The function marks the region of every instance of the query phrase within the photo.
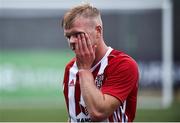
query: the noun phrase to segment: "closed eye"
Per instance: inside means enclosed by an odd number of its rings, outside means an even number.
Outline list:
[[[70,39],[70,36],[66,36],[67,39]]]
[[[77,38],[79,34],[83,33],[85,32],[74,32],[67,34],[64,36],[68,39],[72,38],[70,37],[73,36]]]

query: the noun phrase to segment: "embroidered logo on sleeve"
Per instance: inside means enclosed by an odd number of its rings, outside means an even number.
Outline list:
[[[102,74],[98,74],[100,75],[97,75],[95,80],[96,86],[100,89],[102,85],[102,83],[104,79],[104,75]]]

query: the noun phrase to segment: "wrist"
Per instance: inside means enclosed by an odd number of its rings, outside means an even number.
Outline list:
[[[79,69],[78,71],[79,73],[84,72],[91,72],[90,69]]]
[[[78,74],[79,72],[79,76],[85,76],[93,73],[91,71],[90,69],[79,69]]]

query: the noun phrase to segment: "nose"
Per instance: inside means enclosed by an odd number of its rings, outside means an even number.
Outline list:
[[[72,36],[69,38],[69,45],[72,50],[75,50],[75,47],[76,37]]]
[[[73,36],[72,35],[69,39],[69,43],[75,43],[76,42],[76,38]]]

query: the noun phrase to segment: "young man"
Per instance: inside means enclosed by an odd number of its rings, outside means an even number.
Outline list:
[[[75,58],[72,59],[67,65],[65,69],[64,82],[64,94],[68,112],[69,116],[69,121],[74,122],[87,121],[98,121],[121,122],[130,122],[134,120],[136,109],[137,96],[139,75],[138,72],[138,67],[135,61],[129,56],[122,52],[113,49],[105,44],[103,37],[103,26],[100,13],[98,9],[93,7],[88,4],[84,4],[73,8],[66,13],[65,14],[62,22],[62,26],[64,30],[64,34],[68,41],[69,45],[75,54]]]

